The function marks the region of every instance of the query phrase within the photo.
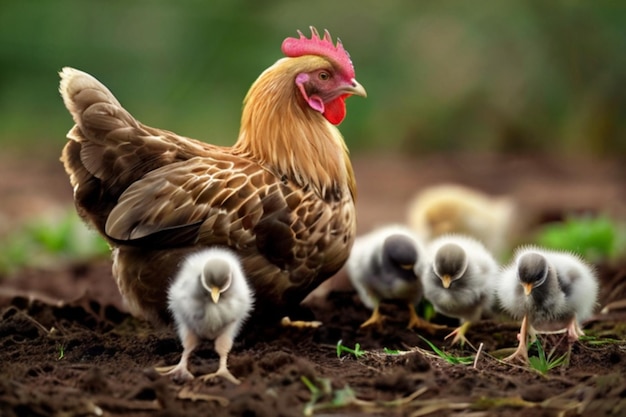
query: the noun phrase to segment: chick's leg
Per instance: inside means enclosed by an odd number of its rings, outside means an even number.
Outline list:
[[[573,343],[577,341],[582,336],[584,336],[584,332],[581,328],[576,318],[577,317],[573,317],[567,328],[567,330],[568,340]]]
[[[447,335],[444,339],[449,339],[447,338],[453,337],[451,344],[454,345],[460,342],[462,347],[465,343],[469,343],[466,338],[465,334],[471,325],[471,321],[465,321],[463,324]]]
[[[435,333],[435,331],[441,329],[445,329],[447,326],[433,324],[419,317],[416,312],[414,303],[408,303],[407,306],[408,307],[410,316],[409,321],[407,328],[410,329],[416,328],[424,330],[431,334]]]
[[[507,361],[512,361],[513,359],[520,358],[527,363],[528,361],[528,351],[527,342],[529,326],[528,321],[527,315],[525,315],[522,321],[521,327],[518,336],[519,343],[517,348],[515,352],[511,355],[502,360]]]
[[[360,325],[360,328],[363,328],[368,327],[374,325],[381,326],[383,322],[384,318],[380,313],[379,308],[379,304],[376,304],[372,313],[369,319],[364,322]]]
[[[222,377],[235,384],[240,384],[240,381],[235,377],[232,374],[227,368],[227,361],[228,355],[233,345],[233,338],[230,331],[225,331],[215,339],[215,350],[219,356],[219,366],[216,372],[204,375],[200,377],[205,382],[218,376]]]
[[[187,329],[182,337],[183,351],[181,358],[178,364],[174,366],[157,368],[155,369],[162,374],[171,376],[176,381],[185,381],[192,380],[194,377],[188,369],[188,362],[190,354],[195,350],[199,342],[199,339],[195,333]]]

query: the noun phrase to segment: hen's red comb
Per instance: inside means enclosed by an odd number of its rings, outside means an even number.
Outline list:
[[[288,57],[299,57],[305,55],[317,55],[329,58],[340,66],[347,74],[350,78],[354,78],[354,68],[350,59],[348,52],[344,49],[340,39],[336,39],[338,44],[334,45],[330,34],[327,29],[324,32],[324,37],[320,38],[319,34],[316,28],[311,25],[310,29],[312,33],[311,39],[306,38],[298,29],[299,38],[288,38],[284,40],[281,48],[283,53]]]

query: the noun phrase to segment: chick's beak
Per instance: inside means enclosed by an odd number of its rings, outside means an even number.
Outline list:
[[[443,277],[441,277],[442,284],[445,289],[447,289],[449,288],[451,283],[451,279],[450,275],[443,275]]]
[[[529,296],[531,293],[533,289],[533,284],[531,283],[522,283],[522,285],[524,288],[524,292],[526,296]]]
[[[343,92],[347,94],[360,96],[363,97],[367,97],[367,93],[364,87],[353,78],[350,82],[349,84],[342,88]]]
[[[216,287],[217,286],[212,286],[211,289],[211,298],[213,301],[213,302],[217,304],[220,297],[220,288]]]

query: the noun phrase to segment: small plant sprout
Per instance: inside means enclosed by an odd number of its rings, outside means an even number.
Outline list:
[[[469,365],[474,363],[474,356],[457,357],[443,351],[436,346],[431,342],[425,338],[420,335],[419,337],[426,343],[428,344],[431,349],[435,352],[437,356],[449,363],[455,365],[460,364],[465,365]]]
[[[62,360],[65,356],[65,348],[64,344],[60,344],[56,347],[58,347],[58,353],[57,360]]]
[[[538,339],[530,346],[535,345],[537,350],[537,356],[529,357],[529,363],[531,368],[537,371],[543,375],[547,374],[551,370],[566,363],[568,359],[568,354],[567,352],[560,356],[555,358],[555,354],[554,349],[547,355],[539,339]]]
[[[437,313],[432,303],[424,299],[423,298],[419,305],[419,309],[420,307],[422,311],[422,316],[425,320],[430,322],[433,318],[434,319]]]
[[[363,356],[367,353],[367,351],[361,350],[360,344],[356,342],[354,349],[352,349],[348,347],[343,345],[342,340],[339,340],[337,344],[336,350],[337,352],[337,357],[340,358],[343,353],[351,354],[357,359],[358,359]]]
[[[396,349],[391,349],[384,347],[383,350],[385,354],[390,355],[400,355],[401,353],[401,351]]]
[[[608,337],[600,337],[592,335],[583,335],[578,339],[588,345],[593,346],[599,346],[613,344],[625,344],[626,340],[617,339]]]
[[[314,414],[315,406],[318,401],[324,394],[321,389],[316,386],[309,378],[305,376],[301,376],[301,380],[303,383],[309,390],[311,394],[311,399],[305,404],[303,412],[304,416],[310,416]],[[330,386],[330,381],[326,380],[329,386]],[[330,389],[330,387],[327,388]]]
[[[351,405],[355,405],[368,404],[365,402],[357,399],[355,393],[349,386],[336,390],[333,389],[330,379],[326,378],[315,378],[315,380],[320,386],[317,385],[306,376],[302,376],[301,380],[311,393],[311,398],[304,407],[303,414],[306,416],[311,416],[317,411],[341,408]],[[329,400],[321,402],[319,401],[324,398],[332,398]]]

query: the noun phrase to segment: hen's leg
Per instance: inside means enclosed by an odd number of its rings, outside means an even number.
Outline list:
[[[281,319],[281,325],[284,327],[288,327],[301,329],[312,328],[316,328],[321,326],[323,322],[317,321],[295,320],[291,320],[287,315]]]

